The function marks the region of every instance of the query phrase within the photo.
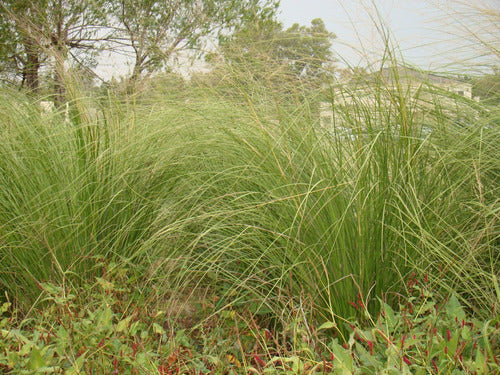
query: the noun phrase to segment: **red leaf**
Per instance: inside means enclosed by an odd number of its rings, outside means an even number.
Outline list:
[[[438,370],[438,367],[434,359],[431,360],[433,361],[431,361],[436,372],[436,373],[440,372]]]
[[[160,375],[170,375],[171,373],[166,365],[161,365],[158,367],[158,371]]]
[[[267,366],[266,365],[266,364],[258,355],[254,353],[253,356],[254,359],[257,364],[263,367]]]
[[[106,338],[105,338],[101,339],[101,340],[98,345],[99,348],[103,346],[105,342]]]
[[[373,349],[374,345],[372,341],[368,340],[367,339],[367,343],[369,347],[370,355],[373,355]]]

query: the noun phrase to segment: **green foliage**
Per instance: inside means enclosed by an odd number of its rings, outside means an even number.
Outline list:
[[[124,129],[132,125],[124,119],[120,127],[114,122],[118,114],[83,113],[83,102],[75,103],[68,115],[74,116],[70,125],[64,121],[64,113],[41,114],[36,107],[24,104],[25,98],[20,98],[11,106],[2,99],[3,125],[0,131],[4,140],[9,138],[11,142],[2,142],[0,149],[1,180],[2,188],[0,210],[1,231],[2,287],[10,289],[13,296],[19,298],[21,303],[36,300],[39,282],[53,282],[78,283],[99,270],[95,268],[96,257],[131,261],[141,248],[149,248],[148,242],[155,225],[160,225],[159,213],[174,184],[167,183],[170,177],[178,178],[173,169],[160,167],[170,156],[162,162],[159,154],[154,155],[157,172],[149,173],[145,180],[140,172],[151,165],[139,143],[140,135],[122,138]],[[152,150],[150,144],[143,146]],[[131,149],[129,141],[135,144]]]
[[[373,327],[365,328],[353,325],[348,344],[349,348],[354,354],[356,370],[366,374],[377,373],[382,369],[390,373],[426,374],[431,373],[471,373],[486,374],[492,372],[498,365],[499,350],[491,348],[498,346],[499,334],[498,321],[484,321],[469,318],[454,294],[444,301],[437,297],[424,283],[412,278],[409,282],[411,294],[409,298],[402,300],[397,313],[388,305],[382,302],[382,310]],[[335,348],[338,352],[339,346],[332,345],[332,351],[338,362],[342,362],[342,356],[335,355]]]
[[[493,74],[488,74],[481,76],[472,79],[473,89],[473,96],[478,96],[480,100],[485,101],[493,105],[498,106],[500,98],[500,72],[497,71]]]
[[[425,80],[424,74],[414,74],[414,85],[386,50],[391,67],[366,77],[363,69],[354,69],[351,83],[342,86],[328,73],[332,37],[319,19],[309,27],[295,25],[286,30],[273,20],[276,2],[176,1],[177,7],[160,8],[158,1],[120,2],[95,14],[102,21],[110,10],[124,22],[138,57],[138,75],[158,70],[177,48],[198,46],[212,32],[238,31],[222,43],[228,64],[215,60],[216,71],[188,82],[171,73],[153,78],[144,91],[72,100],[65,109],[49,110],[14,91],[0,91],[0,287],[5,297],[0,324],[0,371],[11,373],[235,373],[489,373],[498,366],[499,247],[499,116],[493,102],[474,102]],[[71,23],[72,2],[58,2],[38,14]],[[72,45],[44,34],[45,41],[64,55]],[[238,11],[243,4],[252,5],[239,19]],[[34,68],[43,60],[37,49]],[[1,28],[17,27],[2,19]],[[75,99],[79,86],[69,86]]]
[[[192,347],[181,331],[173,333],[162,328],[167,324],[163,311],[151,312],[134,304],[128,316],[124,314],[125,303],[130,291],[125,287],[116,287],[112,281],[97,277],[95,284],[72,291],[78,295],[68,293],[65,288],[50,284],[43,284],[45,306],[34,321],[30,319],[18,320],[14,316],[1,322],[0,367],[12,374],[27,373],[62,373],[66,374],[89,373],[107,373],[142,374],[167,373],[166,369],[187,360],[193,368],[204,368],[203,362],[192,358],[191,351]],[[9,304],[4,304],[4,312],[9,310]],[[77,301],[87,300],[85,304],[77,303]]]
[[[35,91],[39,89],[39,69],[51,60],[56,60],[56,65],[51,67],[55,74],[59,92],[62,88],[64,78],[63,63],[69,56],[72,62],[85,66],[94,63],[93,59],[98,48],[98,43],[107,38],[106,32],[102,32],[107,22],[106,1],[102,0],[74,1],[70,0],[60,1],[45,0],[36,2],[24,1],[4,1],[0,7],[0,12],[3,16],[0,22],[0,27],[3,31],[4,49],[0,55],[0,61],[12,61],[16,63],[7,67],[6,73],[22,77],[22,84]]]
[[[30,319],[33,303],[53,314],[65,314],[69,304],[92,326],[104,326],[100,335],[125,344],[108,347],[93,361],[110,367],[120,352],[127,353],[139,333],[129,334],[126,328],[135,306],[163,309],[173,299],[204,294],[191,310],[204,312],[209,318],[202,323],[197,313],[179,310],[176,317],[185,317],[180,333],[165,320],[147,320],[144,337],[166,337],[165,345],[178,339],[177,352],[148,357],[137,371],[175,370],[175,366],[197,366],[198,370],[250,369],[302,373],[320,368],[353,371],[359,367],[373,369],[397,365],[400,371],[435,368],[431,360],[446,369],[452,366],[443,345],[442,334],[463,329],[449,320],[453,314],[473,316],[482,322],[497,318],[499,297],[498,276],[498,113],[480,104],[428,85],[413,86],[395,70],[392,80],[375,79],[344,86],[331,82],[330,90],[315,94],[305,87],[282,96],[259,80],[229,69],[223,82],[199,87],[168,74],[151,83],[147,92],[129,96],[74,100],[65,111],[47,113],[18,93],[3,91],[0,106],[3,121],[0,133],[0,285]],[[413,316],[413,327],[405,321],[414,312],[397,307],[400,294],[416,285],[402,282],[411,271],[428,276],[431,291],[455,296],[438,317],[431,315],[423,293],[422,314]],[[61,368],[77,365],[79,349],[66,348],[56,356],[29,345],[24,352],[9,344],[9,352],[21,352],[7,366],[43,366],[52,360]],[[482,323],[484,335],[492,338],[483,351],[471,350],[469,341],[460,353],[470,361],[459,369],[468,372],[479,360],[496,361],[487,348],[497,345],[489,324]],[[374,337],[373,328],[388,336],[416,337],[412,347],[393,352],[398,343]],[[319,120],[320,98],[330,97],[332,125]],[[100,306],[89,285],[101,287],[103,295],[117,298]],[[420,334],[432,323],[440,333],[435,342]],[[373,318],[382,307],[387,317],[380,324]],[[338,333],[338,342],[317,332]],[[424,346],[433,350],[433,358],[423,356]],[[36,322],[17,322],[29,331]],[[341,322],[357,322],[353,331]],[[372,345],[382,349],[366,356]],[[176,93],[163,91],[167,83]],[[194,326],[199,331],[181,331]],[[220,322],[227,330],[215,329]],[[109,275],[122,274],[116,281]]]
[[[272,20],[258,20],[247,24],[233,35],[220,37],[220,55],[215,54],[209,55],[209,62],[213,63],[217,69],[230,69],[232,74],[241,75],[241,80],[250,78],[257,83],[274,87],[280,95],[286,95],[292,91],[296,91],[297,86],[311,87],[317,90],[322,82],[333,74],[333,54],[331,47],[335,35],[327,30],[322,20],[318,18],[311,21],[311,27],[296,24],[285,30],[280,22]]]
[[[315,373],[354,374],[390,373],[437,374],[441,373],[486,374],[494,372],[498,365],[500,332],[497,321],[486,321],[470,318],[454,295],[443,301],[415,279],[411,279],[411,296],[402,300],[397,311],[382,302],[382,312],[372,325],[350,324],[350,335],[344,344],[324,333],[337,327],[336,323],[324,324],[319,328],[306,324],[303,316],[297,316],[288,322],[282,333],[274,333],[263,327],[246,308],[232,308],[218,312],[215,319],[211,305],[204,313],[208,318],[199,317],[194,329],[187,329],[166,312],[158,309],[152,310],[136,301],[132,292],[133,284],[122,271],[119,276],[96,278],[94,283],[72,290],[53,284],[43,284],[44,307],[38,310],[36,319],[19,317],[17,310],[6,302],[0,310],[0,369],[12,374],[33,373],[123,373],[127,374],[216,373],[245,373],[252,372],[268,374],[311,374]]]
[[[292,72],[299,77],[303,76],[311,78],[320,78],[325,76],[325,67],[332,62],[333,56],[331,40],[337,36],[327,30],[322,19],[317,18],[312,20],[310,27],[302,26],[296,23],[289,28],[283,31],[279,37],[280,41],[280,45],[278,48],[278,57],[290,65]]]
[[[276,314],[291,308],[281,297],[291,295],[297,304],[315,301],[312,319],[327,320],[334,314],[347,318],[360,313],[348,304],[362,297],[371,312],[377,311],[377,297],[401,287],[401,279],[412,269],[433,274],[441,288],[456,291],[463,302],[485,317],[498,307],[498,285],[496,281],[498,228],[497,214],[498,178],[496,138],[499,130],[479,117],[469,127],[457,126],[452,112],[448,116],[438,104],[423,111],[403,88],[387,88],[376,81],[373,104],[354,100],[352,105],[336,107],[345,126],[328,129],[319,126],[315,99],[304,95],[302,104],[291,97],[269,103],[260,86],[252,97],[241,86],[239,95],[221,97],[214,91],[184,87],[184,92],[165,98],[151,90],[145,95],[118,101],[103,99],[103,108],[86,109],[83,99],[71,105],[72,126],[67,126],[60,114],[42,116],[34,106],[5,97],[1,104],[5,115],[2,129],[0,211],[2,225],[0,283],[27,307],[38,297],[40,282],[61,282],[74,286],[99,272],[94,259],[108,258],[119,264],[136,264],[135,273],[158,283],[157,288],[166,291],[190,284],[195,279],[199,285],[222,285],[221,307],[235,298],[252,301]],[[476,103],[458,99],[457,108],[473,110]],[[349,95],[348,88],[339,88],[340,95]]]
[[[214,37],[222,33],[227,34],[241,27],[246,23],[256,19],[269,19],[274,17],[277,8],[278,2],[274,0],[247,0],[243,1],[227,0],[179,1],[175,0],[163,1],[152,0],[132,1],[112,1],[114,17],[123,25],[117,37],[121,40],[126,40],[125,44],[130,46],[134,53],[135,60],[131,80],[134,86],[143,75],[157,71],[166,65],[177,51],[189,49],[193,50],[200,47],[206,37]]]

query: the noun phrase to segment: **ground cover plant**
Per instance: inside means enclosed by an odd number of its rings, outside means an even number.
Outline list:
[[[13,374],[30,373],[98,374],[103,373],[137,374],[262,373],[305,374],[320,373],[361,373],[365,374],[386,373],[470,373],[485,374],[492,373],[498,368],[499,322],[471,319],[453,294],[448,300],[439,299],[429,288],[428,281],[413,278],[409,280],[412,287],[410,296],[402,297],[397,311],[381,301],[382,310],[377,318],[369,316],[370,324],[361,326],[353,322],[349,323],[348,336],[344,341],[327,333],[337,327],[335,322],[327,322],[318,327],[313,326],[299,310],[282,332],[273,332],[259,322],[259,318],[246,308],[231,308],[210,316],[211,303],[198,307],[195,329],[186,330],[183,316],[172,317],[166,310],[150,309],[148,305],[136,306],[130,296],[134,286],[123,274],[112,277],[98,277],[93,284],[87,284],[74,290],[66,290],[54,284],[42,284],[44,300],[51,302],[49,307],[41,310],[36,318],[22,318],[10,303],[4,303],[1,311],[4,316],[0,323],[0,371]],[[363,306],[357,306],[367,313]]]

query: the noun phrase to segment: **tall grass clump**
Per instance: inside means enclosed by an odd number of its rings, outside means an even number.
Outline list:
[[[247,95],[246,87],[224,88],[224,96],[219,96],[216,89],[198,89],[190,101],[162,101],[159,96],[154,106],[138,97],[136,103],[107,98],[96,111],[85,107],[83,99],[72,102],[72,118],[66,120],[63,113],[43,114],[23,98],[4,93],[1,103],[3,114],[1,153],[1,286],[27,306],[39,296],[41,283],[49,281],[70,286],[106,274],[102,264],[128,268],[139,285],[146,281],[161,297],[183,290],[208,289],[219,295],[217,308],[244,304],[257,313],[286,320],[299,312],[319,321],[342,319],[378,310],[377,296],[391,302],[401,292],[410,273],[417,271],[422,278],[427,274],[439,290],[458,292],[464,303],[481,314],[498,308],[498,152],[494,142],[498,134],[496,114],[476,103],[433,87],[431,81],[414,89],[406,71],[391,64],[353,84],[333,84],[315,93],[293,94],[291,106],[270,88],[261,101]],[[321,126],[318,115],[319,101],[329,103],[333,122]]]
[[[283,110],[276,99],[274,103],[280,110],[272,117],[261,117],[251,100],[247,109],[250,116],[229,127],[210,128],[201,138],[206,140],[215,137],[218,141],[205,153],[203,163],[185,179],[195,178],[199,187],[194,203],[180,221],[189,227],[183,248],[190,253],[188,270],[208,279],[223,290],[225,297],[220,300],[220,306],[238,304],[252,305],[258,311],[290,314],[290,309],[312,306],[317,319],[333,319],[361,314],[365,308],[377,310],[376,296],[382,296],[388,300],[399,294],[412,271],[431,278],[438,289],[458,292],[468,306],[483,312],[498,309],[498,254],[497,194],[498,160],[494,145],[497,130],[479,116],[477,107],[473,102],[438,89],[429,81],[414,91],[404,70],[391,67],[373,75],[358,87],[333,85],[329,93],[335,124],[329,128],[320,128],[314,105],[315,98],[307,98],[292,110]],[[465,126],[460,123],[466,114],[470,122]]]
[[[68,289],[117,269],[125,269],[140,288],[153,290],[160,305],[171,295],[209,290],[216,298],[215,309],[244,306],[257,314],[283,324],[297,316],[337,324],[354,316],[362,319],[379,310],[378,298],[392,304],[407,286],[407,280],[429,278],[436,291],[456,292],[466,306],[482,316],[498,312],[498,238],[498,111],[435,86],[427,74],[407,68],[391,56],[380,68],[343,84],[332,79],[328,85],[292,87],[294,80],[284,74],[284,87],[268,86],[261,80],[242,79],[249,72],[225,65],[218,83],[179,88],[186,91],[168,98],[154,92],[119,98],[110,97],[89,101],[77,97],[69,103],[69,118],[62,111],[46,114],[25,98],[3,90],[0,105],[2,116],[0,150],[0,285],[25,308],[37,300],[44,282],[58,283]],[[326,109],[328,122],[320,121],[320,113]]]
[[[153,236],[153,241],[167,241],[163,247],[173,249],[185,262],[180,277],[195,285],[206,283],[223,294],[218,303],[220,308],[241,304],[263,314],[271,313],[287,319],[292,310],[312,308],[315,318],[331,320],[377,309],[376,295],[390,300],[401,292],[411,272],[417,270],[422,278],[430,277],[440,291],[458,291],[466,304],[480,313],[497,309],[498,231],[497,220],[497,157],[494,145],[497,129],[481,113],[481,106],[424,82],[417,90],[407,78],[411,71],[390,66],[353,86],[333,85],[326,95],[332,106],[334,127],[321,128],[318,123],[318,96],[304,95],[292,108],[268,91],[266,98],[270,104],[261,113],[262,102],[246,96],[245,87],[236,86],[233,97],[212,102],[183,106],[183,117],[190,125],[178,131],[191,133],[189,148],[182,151],[194,164],[181,178],[191,189],[190,193],[176,203],[177,209],[164,212],[170,222]],[[154,123],[166,122],[166,113],[158,111]],[[161,283],[163,268],[159,264],[155,278]]]
[[[151,249],[145,247],[166,202],[176,194],[175,182],[179,177],[176,147],[168,132],[157,134],[154,127],[144,133],[144,123],[137,125],[135,119],[139,112],[126,111],[119,102],[112,100],[106,108],[85,108],[83,99],[70,103],[70,117],[65,116],[64,112],[41,113],[38,106],[21,97],[13,97],[11,92],[3,91],[1,102],[2,119],[1,166],[1,265],[0,278],[2,286],[22,304],[30,305],[40,292],[40,283],[50,281],[70,287],[95,275],[103,275],[102,264],[121,264],[133,262],[139,265],[151,254]]]

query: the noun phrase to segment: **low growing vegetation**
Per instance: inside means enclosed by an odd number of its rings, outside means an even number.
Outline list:
[[[211,302],[197,302],[195,315],[171,316],[170,306],[163,310],[134,305],[133,285],[123,277],[117,278],[98,277],[92,285],[87,284],[75,290],[68,290],[53,284],[42,284],[43,298],[49,305],[38,311],[36,318],[22,318],[10,303],[4,303],[1,312],[9,315],[0,322],[2,340],[0,347],[0,369],[12,374],[29,373],[99,374],[104,373],[131,374],[268,373],[299,374],[328,373],[398,374],[459,373],[494,373],[498,367],[498,347],[500,338],[498,323],[470,318],[454,294],[447,300],[437,299],[425,280],[409,279],[412,291],[409,297],[402,297],[396,311],[380,300],[381,310],[376,318],[369,315],[361,300],[357,308],[363,311],[370,323],[361,327],[354,322],[326,322],[317,327],[311,324],[300,309],[296,309],[292,317],[280,331],[273,331],[262,325],[262,319],[247,308],[231,308],[210,314],[214,306]],[[347,336],[330,335],[331,331],[337,331],[337,324],[345,324]],[[186,324],[190,318],[199,322],[186,331]]]

